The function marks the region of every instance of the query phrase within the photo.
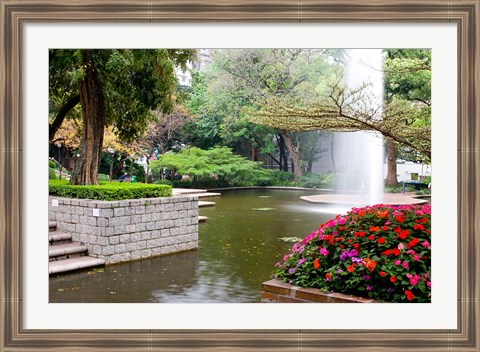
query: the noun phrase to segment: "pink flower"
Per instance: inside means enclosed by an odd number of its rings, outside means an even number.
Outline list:
[[[399,243],[397,248],[400,249],[400,250],[405,248],[405,247],[404,243]]]
[[[420,244],[424,247],[428,247],[429,246],[429,242],[426,240]]]
[[[394,262],[395,266],[396,264],[397,266],[401,264],[401,260],[395,260]]]
[[[325,255],[323,256],[327,256],[329,253],[329,251],[324,248],[321,248],[320,250],[320,254]]]
[[[419,255],[417,254],[415,254],[413,258],[414,258],[415,261],[419,261],[420,259]]]
[[[431,281],[427,281],[427,286],[430,287],[431,287]]]
[[[402,265],[403,267],[403,268],[407,269],[409,266],[408,262],[404,261]]]
[[[410,279],[410,284],[412,285],[416,285],[418,282],[420,278],[420,276],[416,274],[412,276],[411,274],[407,274],[406,276]]]

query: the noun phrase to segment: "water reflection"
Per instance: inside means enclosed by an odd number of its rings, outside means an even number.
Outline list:
[[[274,265],[289,249],[292,245],[279,239],[283,237],[302,237],[314,230],[323,222],[333,215],[318,211],[319,205],[302,202],[299,197],[311,193],[288,191],[250,190],[223,192],[221,197],[214,199],[217,205],[201,209],[200,214],[210,217],[207,222],[199,226],[199,250],[110,266],[98,271],[92,270],[61,275],[50,278],[50,302],[96,302],[100,303],[115,302],[119,303],[152,302],[185,303],[258,302],[261,283],[269,278]],[[267,211],[253,210],[261,208],[273,208]]]

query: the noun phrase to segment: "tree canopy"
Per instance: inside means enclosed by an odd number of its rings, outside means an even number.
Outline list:
[[[173,105],[174,92],[176,85],[175,66],[184,67],[188,60],[192,60],[195,54],[195,50],[163,49],[144,49],[140,50],[122,49],[101,49],[55,50],[51,49],[50,54],[49,72],[50,76],[50,105],[54,118],[50,126],[50,136],[52,137],[69,111],[80,101],[82,109],[82,136],[74,171],[71,180],[72,184],[97,184],[98,159],[103,140],[103,131],[105,126],[112,126],[113,131],[121,141],[130,142],[134,140],[144,132],[150,120],[155,119],[150,110],[156,109],[163,112],[169,112]]]

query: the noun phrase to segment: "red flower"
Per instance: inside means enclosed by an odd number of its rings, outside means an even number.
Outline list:
[[[319,259],[317,258],[316,258],[313,263],[314,268],[317,269],[320,267]]]
[[[366,238],[371,241],[372,240],[376,237],[373,235],[371,235]]]
[[[344,231],[345,227],[343,226],[341,226],[337,229],[340,231]]]
[[[356,250],[357,249],[359,248],[359,244],[358,243],[354,243],[353,246]]]
[[[390,280],[393,284],[396,280],[396,277],[395,276],[391,276],[390,279]]]
[[[413,238],[408,244],[407,247],[408,249],[414,246],[420,242],[421,241],[417,238]]]
[[[383,271],[379,271],[381,272],[379,273],[381,277],[385,277],[386,275],[387,274]]]
[[[352,265],[351,265],[347,267],[347,271],[351,273],[354,271],[354,267],[355,267],[353,263]]]
[[[394,230],[394,232],[398,234],[399,233],[401,232],[401,228],[399,227],[395,227]]]
[[[384,226],[380,229],[382,229],[382,231],[387,231],[389,229],[388,226]]]
[[[380,238],[376,241],[380,244],[381,244],[385,243],[385,238],[382,237]]]
[[[380,230],[381,229],[377,226],[370,226],[369,231],[371,232],[375,232]]]
[[[411,291],[407,290],[405,290],[405,295],[406,295],[408,300],[410,300],[410,301],[414,299],[415,297]]]
[[[414,230],[418,230],[418,229],[423,231],[425,229],[423,225],[419,224],[415,224],[414,226]]]
[[[328,282],[331,278],[331,274],[329,273],[328,272],[325,276]]]
[[[396,256],[400,255],[400,253],[399,249],[395,248],[393,250],[394,255]]]
[[[395,220],[400,223],[404,223],[404,217],[402,216],[397,216],[396,215]]]
[[[364,237],[366,233],[362,231],[358,231],[354,233],[355,237]]]
[[[427,223],[428,222],[428,218],[422,218],[421,221],[423,223]]]
[[[397,236],[403,240],[407,238],[406,237],[411,233],[408,230],[404,230],[402,231],[398,234],[399,235]]]

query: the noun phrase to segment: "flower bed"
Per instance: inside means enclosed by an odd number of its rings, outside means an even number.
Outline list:
[[[272,277],[296,286],[316,288],[324,292],[335,292],[354,295],[387,302],[430,302],[431,286],[431,205],[410,206],[397,206],[377,205],[372,207],[354,208],[345,215],[340,215],[321,225],[319,229],[295,244],[290,253],[285,255],[282,261],[276,264]]]

